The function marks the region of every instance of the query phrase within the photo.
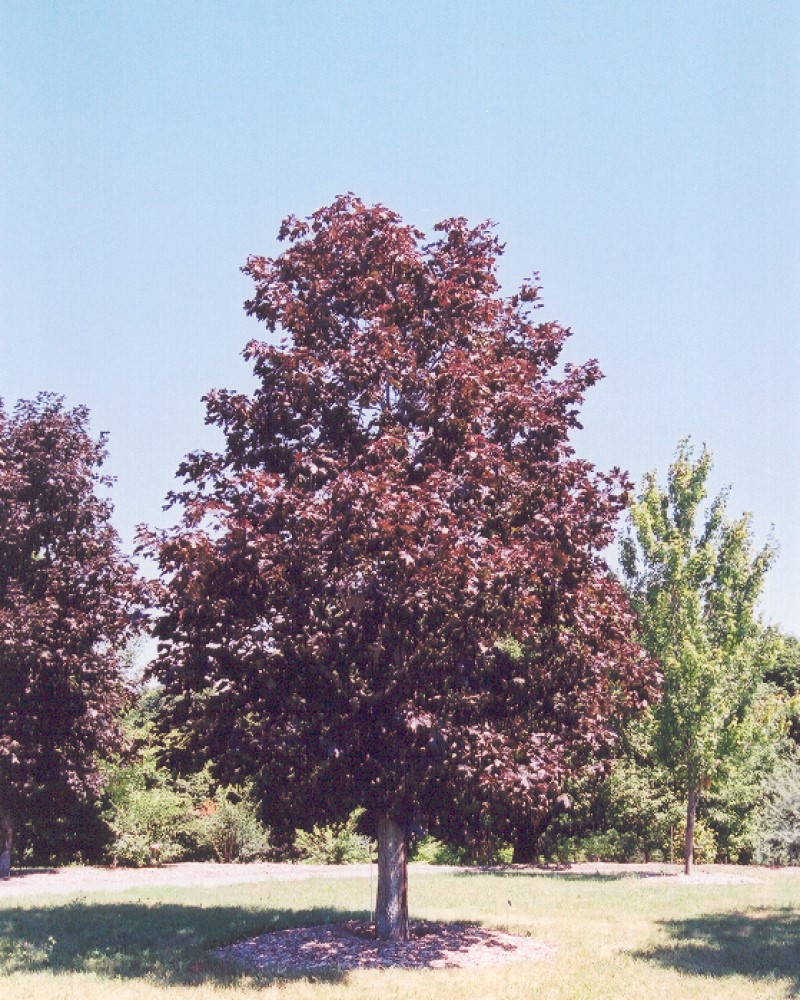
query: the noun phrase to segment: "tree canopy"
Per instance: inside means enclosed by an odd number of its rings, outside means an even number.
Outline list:
[[[57,835],[59,824],[81,800],[99,791],[98,757],[113,748],[118,733],[117,718],[126,693],[121,670],[124,648],[135,631],[145,592],[131,563],[121,554],[118,537],[111,524],[111,504],[104,494],[111,481],[99,471],[105,457],[105,437],[95,440],[89,434],[87,408],[65,409],[61,397],[43,393],[32,401],[21,401],[10,414],[0,406],[0,809],[6,834],[1,868],[8,874],[11,829],[13,824],[35,842]]]
[[[663,698],[653,710],[656,746],[685,794],[687,805],[685,869],[691,871],[694,822],[698,797],[726,773],[726,762],[733,762],[753,739],[753,710],[764,674],[770,664],[774,646],[756,614],[764,576],[775,554],[769,545],[754,552],[750,519],[746,515],[735,520],[728,518],[724,491],[703,510],[712,458],[705,447],[696,459],[690,443],[682,440],[669,470],[666,487],[660,487],[655,473],[649,473],[631,510],[629,530],[621,545],[621,566],[641,623],[643,643],[660,664],[664,677]]]
[[[605,475],[575,456],[570,440],[585,391],[601,377],[597,364],[556,367],[568,330],[554,322],[535,322],[540,292],[535,278],[508,299],[500,294],[495,267],[502,250],[488,223],[472,228],[460,217],[440,223],[431,242],[389,210],[344,195],[306,220],[287,218],[279,232],[288,249],[275,258],[251,257],[244,269],[256,285],[246,311],[266,325],[270,340],[249,342],[244,353],[258,381],[251,395],[216,389],[206,396],[207,422],[223,430],[224,449],[190,455],[179,469],[186,487],[171,497],[183,516],[175,530],[149,536],[149,549],[160,561],[164,586],[157,674],[170,701],[170,724],[184,731],[174,756],[187,767],[210,755],[224,776],[258,775],[273,825],[345,818],[357,806],[380,839],[379,926],[392,935],[405,933],[402,877],[381,897],[381,879],[404,869],[404,843],[414,820],[454,840],[465,840],[497,805],[531,816],[554,793],[585,748],[602,755],[615,737],[610,717],[639,709],[649,698],[653,665],[632,638],[633,618],[626,597],[601,558],[627,499],[628,483],[617,469]]]

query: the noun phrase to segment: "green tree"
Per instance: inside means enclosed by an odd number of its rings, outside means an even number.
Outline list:
[[[705,446],[697,459],[687,439],[683,441],[669,470],[666,488],[660,487],[655,472],[646,475],[639,498],[631,506],[629,530],[621,545],[621,564],[633,604],[640,617],[644,647],[660,662],[664,680],[662,701],[654,709],[656,747],[686,797],[685,873],[692,872],[695,813],[701,792],[710,790],[751,733],[752,712],[775,647],[758,621],[756,607],[765,574],[775,554],[769,545],[755,553],[749,516],[731,520],[726,511],[727,492],[722,492],[704,509],[712,458]]]
[[[729,741],[726,754],[721,757],[712,786],[704,795],[701,805],[702,817],[717,839],[717,860],[744,863],[752,860],[761,837],[760,826],[765,800],[769,798],[775,775],[784,771],[791,754],[792,743],[788,735],[791,703],[772,684],[759,684],[751,703],[736,729],[736,739]],[[762,660],[768,663],[770,650],[768,645]]]
[[[789,734],[794,743],[800,746],[800,640],[795,635],[775,633],[776,653],[774,660],[766,676],[766,680],[773,684],[787,700],[786,708],[789,721]]]

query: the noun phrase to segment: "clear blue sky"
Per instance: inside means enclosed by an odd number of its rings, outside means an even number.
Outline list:
[[[665,470],[682,435],[709,444],[715,455],[714,488],[732,484],[731,510],[751,510],[759,542],[773,529],[782,551],[768,582],[763,608],[768,620],[800,634],[800,5],[790,0],[739,2],[479,2],[468,0],[413,2],[233,2],[4,0],[0,5],[0,395],[9,403],[48,388],[91,408],[94,430],[109,430],[118,527],[129,546],[136,522],[169,523],[160,506],[183,454],[215,440],[203,423],[202,394],[212,387],[250,384],[239,350],[260,328],[241,311],[250,286],[238,269],[249,253],[272,254],[281,217],[309,212],[346,190],[390,206],[424,230],[448,215],[495,219],[507,248],[501,275],[508,290],[533,270],[541,272],[547,315],[572,327],[571,358],[598,357],[607,379],[588,398],[577,450],[603,468],[619,463],[638,482],[646,469]]]

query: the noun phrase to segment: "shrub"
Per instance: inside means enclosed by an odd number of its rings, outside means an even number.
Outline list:
[[[239,796],[231,790],[220,789],[214,799],[207,800],[199,811],[199,839],[210,847],[218,861],[226,863],[264,860],[270,854],[270,834],[258,817],[256,804],[249,795]]]
[[[115,864],[138,866],[173,862],[195,854],[197,849],[197,796],[186,782],[176,782],[167,770],[159,765],[156,748],[150,741],[151,724],[147,715],[154,697],[153,692],[145,692],[140,702],[125,721],[130,745],[125,753],[104,765],[106,783],[104,817],[110,832],[110,842],[107,852]]]
[[[697,816],[694,827],[693,859],[696,864],[712,864],[716,859],[718,851],[717,839],[714,832],[703,818]],[[673,850],[676,858],[683,858],[685,831],[686,827],[685,822],[675,829],[673,841]]]
[[[412,861],[433,865],[460,865],[464,863],[464,853],[462,849],[455,848],[429,835],[417,840],[412,847],[411,856]]]
[[[562,797],[569,805],[556,811],[539,840],[539,853],[546,860],[562,862],[574,860],[596,860],[622,862],[669,860],[671,837],[683,822],[684,810],[670,786],[670,774],[654,763],[640,763],[632,757],[622,756],[613,763],[610,773],[604,776],[587,776],[570,784],[567,795]]]
[[[759,864],[786,865],[800,863],[800,761],[792,760],[775,776],[768,791],[767,802],[761,812],[757,826],[755,858]]]
[[[365,810],[357,808],[345,822],[328,826],[314,826],[311,831],[297,831],[295,838],[295,847],[303,863],[330,864],[346,864],[372,861],[375,856],[375,843],[357,831],[357,826]]]
[[[195,819],[191,799],[185,795],[163,786],[146,788],[133,788],[117,801],[107,817],[113,838],[109,851],[115,864],[139,866],[172,862],[182,858],[190,847]]]
[[[512,845],[490,842],[474,843],[467,847],[458,847],[442,842],[430,834],[417,839],[413,842],[409,860],[420,863],[434,865],[454,865],[458,866],[507,864],[511,862],[513,850]]]

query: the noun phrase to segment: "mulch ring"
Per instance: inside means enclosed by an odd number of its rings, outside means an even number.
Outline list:
[[[373,925],[362,921],[350,920],[345,922],[271,932],[215,950],[215,956],[249,969],[275,973],[295,973],[387,968],[440,968],[490,966],[521,960],[540,960],[554,954],[554,947],[531,939],[481,927],[417,921],[412,924],[410,940],[398,942],[387,942],[377,939]]]

